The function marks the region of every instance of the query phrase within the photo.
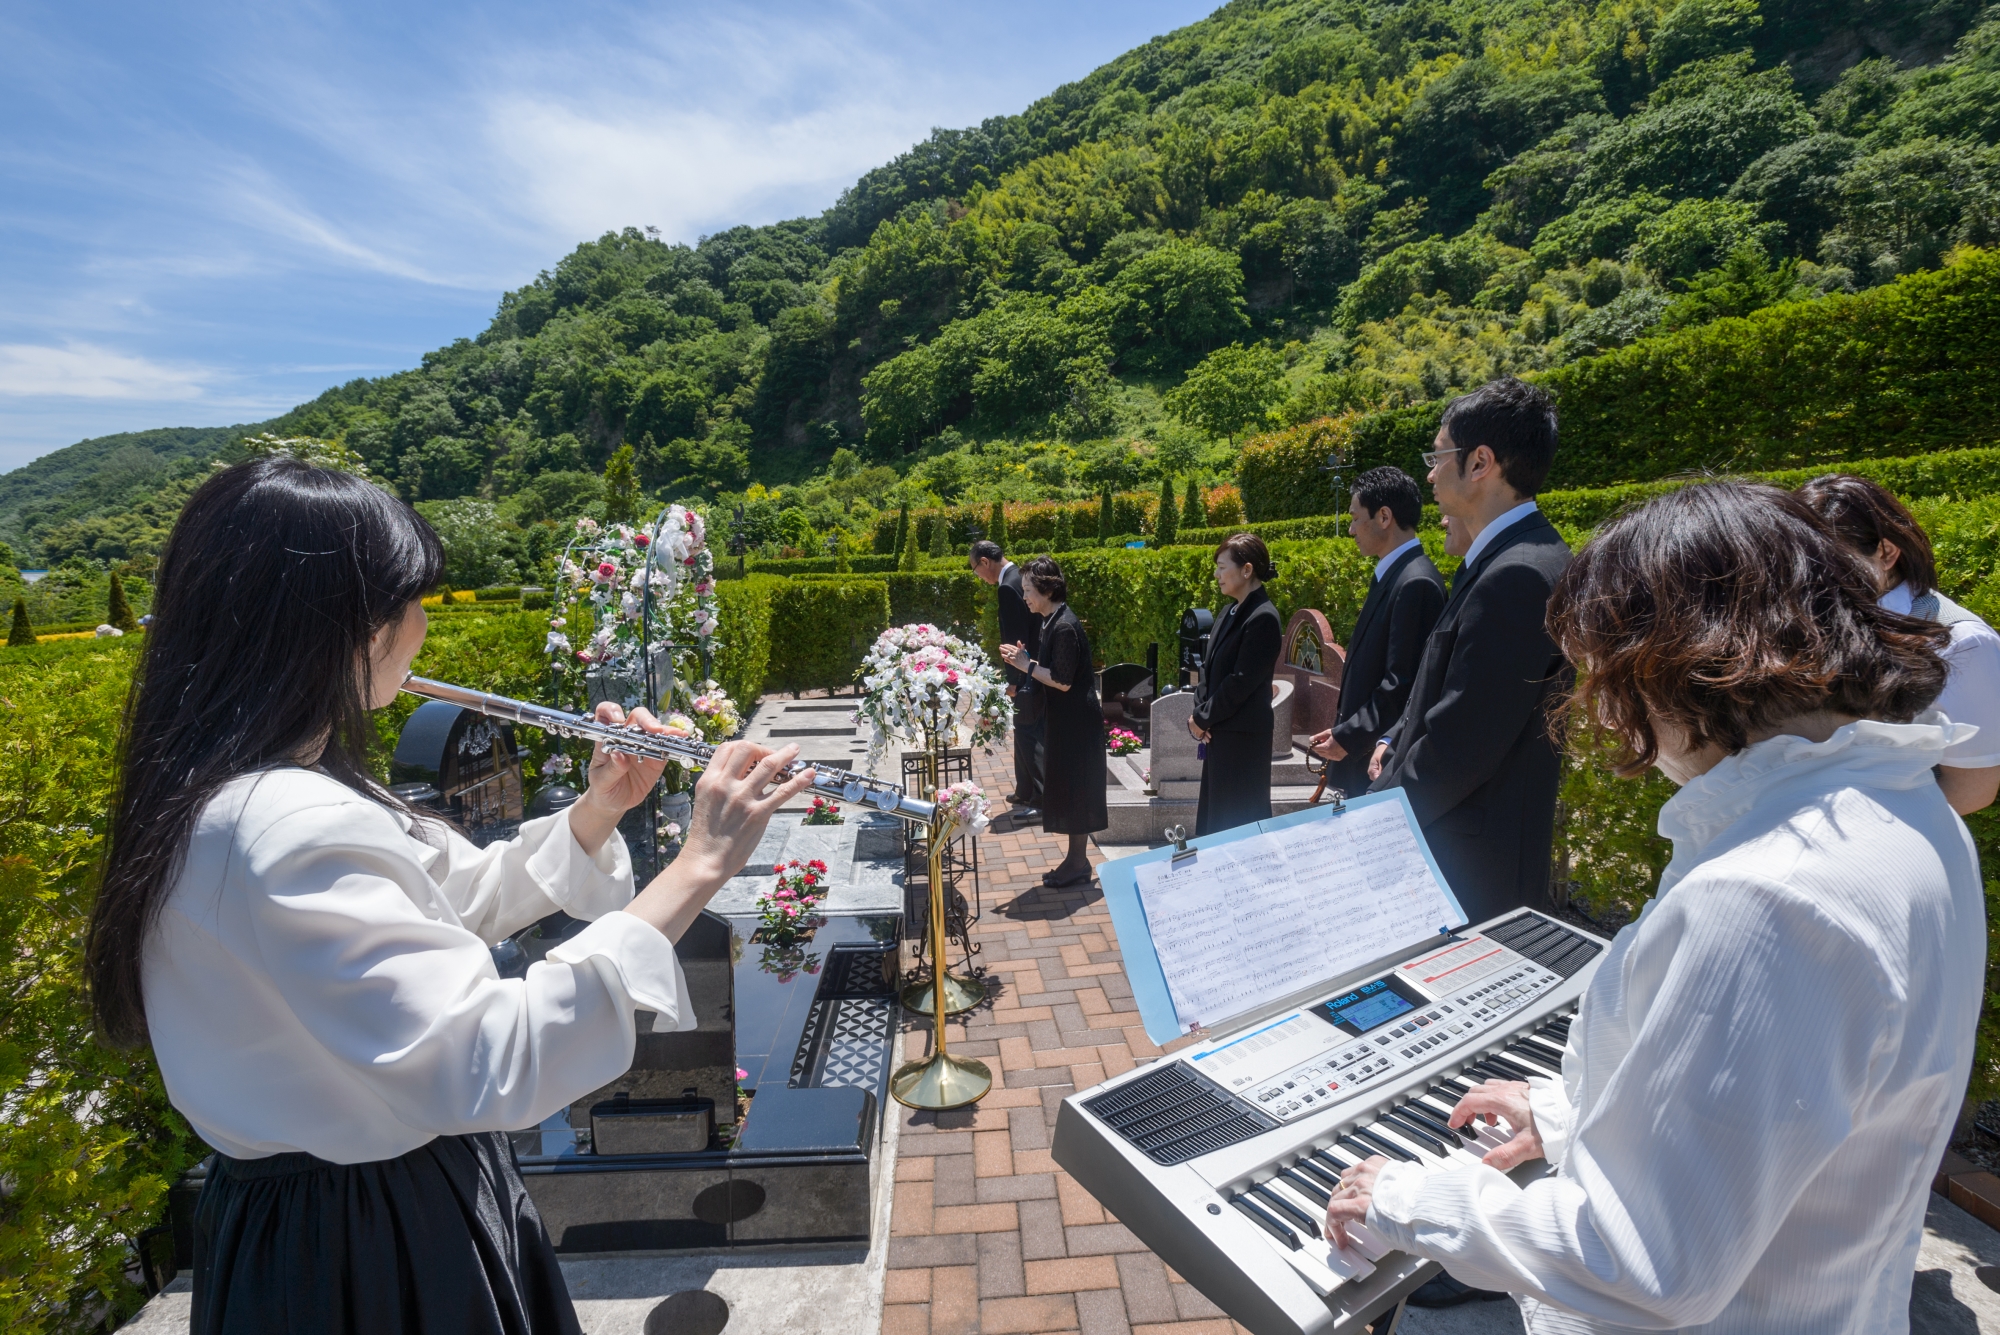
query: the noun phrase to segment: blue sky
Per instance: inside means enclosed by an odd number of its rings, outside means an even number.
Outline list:
[[[409,367],[428,349],[484,328],[500,295],[607,228],[654,225],[670,240],[821,211],[855,178],[938,127],[1010,112],[1154,35],[1202,17],[1214,0],[1009,0],[1008,4],[841,0],[748,4],[230,4],[12,0],[0,19],[0,281],[0,472],[84,437],[155,426],[226,424],[268,417],[347,379]]]

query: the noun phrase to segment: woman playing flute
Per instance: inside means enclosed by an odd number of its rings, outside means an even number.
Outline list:
[[[580,1330],[550,1243],[519,1176],[506,1131],[531,1126],[629,1069],[639,1008],[656,1013],[655,1029],[692,1029],[695,1020],[673,944],[724,881],[742,867],[775,809],[810,783],[811,771],[773,782],[797,751],[724,744],[698,789],[683,854],[639,893],[616,822],[652,789],[663,765],[598,748],[579,802],[485,849],[386,792],[367,769],[368,714],[393,700],[426,636],[421,597],[443,573],[438,538],[414,511],[367,481],[281,457],[221,470],[189,500],[161,559],[152,627],[127,712],[121,785],[87,950],[98,1027],[110,1042],[152,1045],[171,1100],[216,1154],[198,1207],[192,1329],[196,1335],[302,1335],[311,1332],[519,1335]],[[556,910],[592,922],[516,980],[498,977],[488,947]],[[642,709],[629,720],[653,732],[664,728]]]

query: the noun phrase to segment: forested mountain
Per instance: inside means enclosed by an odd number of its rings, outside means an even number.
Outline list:
[[[859,181],[824,215],[672,245],[633,229],[588,242],[502,302],[487,330],[427,355],[419,369],[332,389],[269,427],[340,440],[410,499],[509,534],[517,567],[546,554],[535,527],[598,500],[606,462],[628,445],[645,491],[749,506],[750,539],[803,547],[868,527],[878,504],[1076,495],[1167,474],[1225,478],[1241,431],[1359,406],[1441,398],[1501,371],[1549,367],[1646,336],[1785,301],[1876,285],[2000,234],[2000,26],[1965,0],[1236,0],[1205,20],[1145,44],[1016,115],[932,137]],[[53,558],[142,559],[155,525],[55,516],[22,534]]]

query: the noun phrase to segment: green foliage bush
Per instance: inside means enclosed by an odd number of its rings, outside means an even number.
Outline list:
[[[786,582],[754,570],[744,579],[717,583],[719,647],[714,658],[714,676],[725,692],[746,711],[763,694],[770,668],[773,596]]]
[[[81,934],[90,910],[116,766],[117,730],[140,639],[84,640],[10,649],[0,663],[0,789],[9,796],[0,824],[0,932],[9,946],[0,956],[0,1150],[0,1181],[7,1183],[0,1211],[0,1328],[25,1333],[91,1331],[137,1308],[141,1296],[123,1279],[127,1240],[156,1221],[169,1182],[204,1152],[169,1105],[149,1052],[116,1052],[95,1042],[81,967]]]
[[[1962,449],[1989,441],[2000,402],[2000,252],[1968,250],[1944,270],[1915,274],[1857,295],[1791,302],[1655,338],[1529,376],[1557,395],[1562,439],[1549,481],[1553,488],[1599,490],[1699,471],[1758,472]],[[1405,408],[1325,419],[1250,439],[1238,458],[1245,508],[1254,521],[1331,513],[1346,506],[1323,466],[1336,447],[1346,454],[1345,477],[1386,462],[1421,477],[1420,452],[1429,447],[1444,405],[1438,401]]]
[[[1822,460],[1856,460],[1975,445],[1989,439],[2000,402],[2000,253],[1972,250],[1943,270],[1916,274],[1858,295],[1788,303],[1636,344],[1541,373],[1538,381],[1558,396],[1563,438],[1550,481],[1557,486],[1600,486],[1704,469],[1753,470],[1804,466]]]
[[[869,578],[886,586],[889,600],[889,625],[928,623],[947,629],[967,630],[977,626],[985,584],[966,568],[905,572],[891,572]],[[795,583],[821,585],[831,582],[847,582],[848,576],[808,574],[794,577]],[[822,686],[840,685],[844,682],[820,682]]]
[[[770,654],[767,689],[787,690],[830,689],[852,684],[864,656],[876,637],[890,624],[889,584],[878,578],[788,580],[771,591]]]

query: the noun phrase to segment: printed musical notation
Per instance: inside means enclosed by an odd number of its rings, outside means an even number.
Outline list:
[[[1182,1031],[1214,1026],[1323,979],[1376,960],[1460,923],[1455,908],[1433,874],[1401,804],[1384,801],[1331,817],[1208,847],[1177,867],[1165,859],[1136,867],[1137,890]]]

